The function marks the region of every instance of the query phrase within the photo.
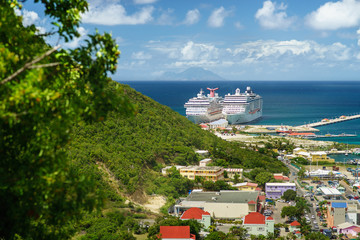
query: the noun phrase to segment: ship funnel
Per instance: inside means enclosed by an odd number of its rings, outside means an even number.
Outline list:
[[[235,92],[235,95],[240,95],[240,89],[238,87]]]
[[[210,91],[210,97],[215,97],[215,91],[219,89],[220,88],[213,88],[215,89],[208,88],[206,89]]]

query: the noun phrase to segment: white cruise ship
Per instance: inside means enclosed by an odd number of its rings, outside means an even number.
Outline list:
[[[239,88],[236,89],[235,94],[231,95],[232,94],[225,95],[222,113],[224,118],[231,124],[240,124],[253,121],[261,117],[262,115],[262,107],[263,103],[262,101],[262,97],[254,93],[249,86],[246,90],[244,93],[241,93]]]
[[[206,97],[201,89],[197,96],[190,99],[186,102],[184,106],[186,109],[186,115],[188,119],[196,124],[202,123],[209,122],[222,118],[222,106],[223,98],[218,96],[218,93],[214,93],[218,88],[213,89],[207,88],[210,92]]]

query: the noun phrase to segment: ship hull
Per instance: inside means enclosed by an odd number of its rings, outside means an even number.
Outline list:
[[[196,124],[204,123],[208,123],[214,121],[215,121],[222,118],[222,114],[220,113],[221,114],[207,115],[188,115],[187,118],[192,122]]]
[[[224,118],[227,120],[229,124],[233,125],[246,123],[251,122],[262,117],[262,110],[260,110],[254,113],[247,113],[229,114],[224,114]]]

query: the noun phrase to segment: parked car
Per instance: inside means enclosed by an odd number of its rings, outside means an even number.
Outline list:
[[[287,227],[285,227],[285,232],[289,232],[289,228]]]

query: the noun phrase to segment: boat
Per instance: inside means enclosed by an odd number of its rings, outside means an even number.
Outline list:
[[[184,106],[186,109],[186,117],[191,121],[196,124],[205,123],[211,122],[222,118],[222,108],[223,98],[218,95],[215,91],[220,88],[216,88],[212,89],[210,88],[206,88],[211,92],[206,96],[201,88],[197,96],[190,99],[186,102]]]
[[[262,98],[260,95],[254,93],[250,87],[247,87],[245,92],[241,93],[239,88],[236,89],[235,94],[231,95],[230,93],[226,95],[224,99],[222,113],[224,117],[228,122],[230,124],[240,124],[250,122],[256,120],[262,116],[262,107],[263,103]]]

